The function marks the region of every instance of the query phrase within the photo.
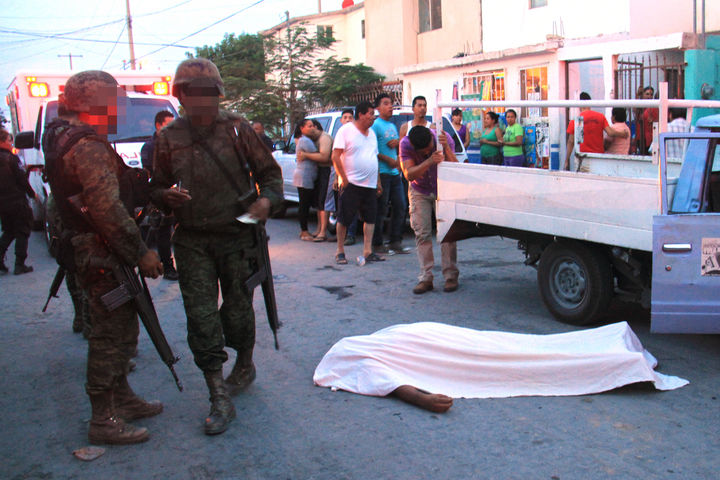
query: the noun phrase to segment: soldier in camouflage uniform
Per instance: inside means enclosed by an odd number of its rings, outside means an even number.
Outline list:
[[[74,316],[72,326],[73,332],[78,333],[82,332],[85,339],[88,339],[90,332],[90,327],[89,304],[86,296],[75,273],[65,271],[65,281],[67,289],[71,297],[74,309]],[[64,228],[60,214],[56,206],[54,197],[51,193],[48,197],[46,213],[51,231],[56,243]]]
[[[139,230],[120,200],[118,179],[127,167],[105,139],[116,130],[119,97],[124,95],[112,75],[99,71],[87,71],[72,75],[59,99],[62,120],[51,124],[43,139],[43,147],[46,153],[61,151],[60,145],[64,134],[84,128],[89,131],[47,168],[48,177],[65,228],[77,233],[71,237],[77,277],[89,301],[92,332],[88,340],[87,382],[86,387],[92,408],[88,437],[92,443],[125,444],[144,442],[149,436],[147,429],[135,427],[125,421],[156,415],[164,408],[159,402],[147,402],[134,394],[127,381],[128,360],[136,347],[139,329],[136,311],[131,301],[111,312],[105,309],[100,297],[118,286],[109,267],[116,261],[138,266],[144,275],[155,278],[162,273],[162,265],[156,253],[148,249],[142,241]],[[67,198],[80,193],[92,222],[92,226],[68,204]]]
[[[184,107],[185,115],[166,126],[159,134],[155,145],[154,174],[151,184],[151,200],[168,213],[172,209],[179,224],[173,238],[175,257],[187,319],[189,344],[196,364],[203,372],[210,392],[211,410],[205,421],[205,434],[221,434],[236,415],[230,397],[249,385],[256,376],[252,356],[255,339],[255,323],[251,293],[244,285],[251,273],[256,250],[252,227],[236,220],[237,215],[248,213],[261,221],[266,220],[273,209],[277,210],[283,204],[281,170],[261,140],[246,121],[230,113],[219,110],[219,101],[223,93],[223,82],[215,65],[208,60],[197,58],[184,61],[178,66],[172,92]],[[227,380],[223,380],[222,367],[228,356],[224,349],[226,344],[238,352],[235,365]],[[241,206],[242,191],[256,193],[258,189],[259,199]],[[218,310],[218,281],[222,290],[223,304]]]

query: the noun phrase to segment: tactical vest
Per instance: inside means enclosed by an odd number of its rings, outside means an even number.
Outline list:
[[[45,161],[44,178],[50,185],[59,212],[66,229],[78,232],[93,232],[94,230],[77,210],[69,203],[68,198],[81,193],[83,189],[82,185],[66,173],[64,157],[81,139],[88,138],[104,144],[109,152],[122,167],[122,171],[130,170],[106,140],[102,138],[88,125],[74,125],[65,120],[55,119],[47,127],[42,139],[42,145]]]
[[[256,192],[247,161],[241,153],[237,143],[238,135],[230,118],[221,116],[208,137],[204,137],[183,118],[177,119],[161,133],[166,139],[172,157],[173,169],[180,168],[186,172],[182,181],[184,187],[189,188],[194,200],[174,210],[177,219],[184,228],[209,231],[218,229],[222,231],[224,226],[238,225],[234,218],[246,212],[249,206],[255,199]],[[204,175],[198,175],[196,153],[203,155]],[[216,149],[219,144],[225,145],[224,152]]]

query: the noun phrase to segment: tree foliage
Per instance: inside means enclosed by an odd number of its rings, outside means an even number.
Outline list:
[[[226,34],[223,40],[213,47],[207,46],[196,48],[196,56],[209,59],[218,67],[225,85],[226,97],[231,99],[243,96],[252,91],[265,86],[265,66],[262,37],[258,35],[242,35]]]
[[[351,65],[346,57],[340,61],[334,57],[330,57],[319,64],[320,76],[317,83],[312,86],[310,91],[314,100],[320,104],[337,106],[348,105],[351,97],[359,87],[383,81],[384,77],[376,72],[369,66],[362,64]]]
[[[224,108],[239,112],[249,120],[262,122],[271,136],[279,136],[291,125],[303,118],[308,110],[312,108],[347,104],[349,97],[358,87],[382,80],[382,76],[375,73],[372,68],[361,64],[350,65],[348,59],[339,60],[334,56],[320,60],[335,41],[330,30],[323,30],[320,36],[308,33],[306,23],[288,29],[279,36],[242,35],[226,34],[222,41],[214,46],[197,47],[195,56],[209,59],[217,65],[225,85]]]
[[[335,39],[330,36],[323,36],[320,44],[316,36],[309,35],[305,25],[300,25],[286,30],[285,34],[278,37],[270,36],[266,37],[265,41],[266,63],[269,75],[265,80],[277,94],[281,96],[285,104],[291,125],[303,118],[307,109],[308,98],[318,80],[318,73],[316,67],[318,55],[331,46]]]

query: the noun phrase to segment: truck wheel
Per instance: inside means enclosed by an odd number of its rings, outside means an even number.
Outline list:
[[[609,262],[597,250],[577,242],[554,242],[543,251],[538,269],[538,284],[543,301],[550,312],[560,321],[575,325],[586,325],[591,323],[606,310],[611,300],[613,291],[612,275]]]

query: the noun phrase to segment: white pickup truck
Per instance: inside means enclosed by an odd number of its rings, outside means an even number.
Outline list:
[[[466,238],[498,235],[518,240],[526,255],[526,264],[536,266],[540,293],[547,308],[558,320],[579,325],[588,324],[604,313],[613,297],[619,295],[638,301],[645,307],[651,307],[652,332],[720,333],[720,157],[720,114],[699,120],[696,133],[659,135],[655,166],[652,159],[618,159],[611,168],[601,157],[587,163],[588,173],[454,163],[443,163],[438,170],[437,224],[439,241],[452,241]],[[720,103],[662,99],[646,106],[667,110],[668,106],[720,108]],[[668,165],[665,156],[665,141],[688,142],[683,162]],[[440,106],[486,107],[485,102],[452,102]],[[592,106],[628,106],[621,101],[604,101]]]

